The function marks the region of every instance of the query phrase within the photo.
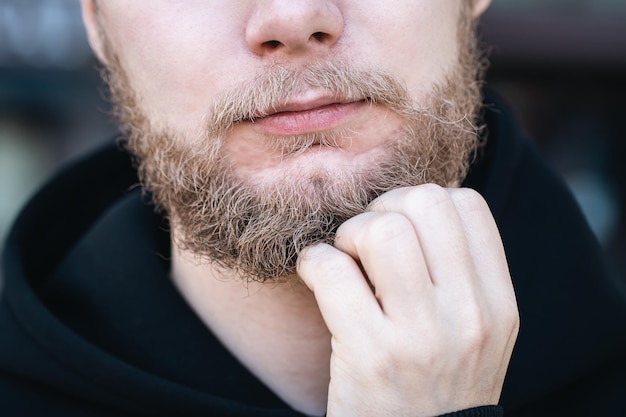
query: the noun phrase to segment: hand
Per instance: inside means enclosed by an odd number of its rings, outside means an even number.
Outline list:
[[[497,404],[519,326],[517,305],[499,232],[487,205],[480,195],[470,189],[447,189],[428,184],[390,191],[374,201],[368,211],[345,222],[338,230],[334,246],[318,245],[308,248],[299,256],[298,273],[315,295],[320,310],[332,336],[331,376],[327,415],[336,417],[357,416],[432,416],[478,406]]]

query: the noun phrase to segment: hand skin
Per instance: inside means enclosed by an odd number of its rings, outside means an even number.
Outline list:
[[[306,249],[299,258],[298,273],[314,294],[326,324],[332,335],[332,350],[327,417],[363,416],[434,416],[469,408],[498,403],[505,375],[519,328],[518,309],[500,236],[487,204],[478,193],[469,189],[448,189],[428,184],[394,190],[383,195],[371,204],[368,211],[347,221],[338,230],[334,246],[321,244]]]

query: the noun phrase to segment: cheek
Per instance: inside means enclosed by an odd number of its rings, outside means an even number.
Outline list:
[[[238,16],[230,16],[226,8],[222,8],[222,14],[208,13],[209,2],[192,6],[188,4],[177,6],[178,2],[155,1],[154,6],[147,10],[130,10],[122,16],[115,17],[116,26],[109,30],[111,40],[132,86],[138,95],[140,105],[151,120],[156,120],[180,132],[200,125],[214,94],[237,80],[232,68],[242,67],[237,64],[237,56],[233,51],[237,50],[236,28]]]
[[[364,41],[365,47],[369,52],[369,64],[378,66],[399,76],[406,84],[412,96],[418,99],[427,95],[433,84],[444,80],[446,75],[456,63],[458,54],[457,35],[459,16],[459,0],[400,0],[388,2],[375,13],[370,12],[362,17],[359,27],[366,28],[358,37]]]

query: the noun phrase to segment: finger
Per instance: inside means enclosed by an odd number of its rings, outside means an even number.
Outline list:
[[[456,290],[469,289],[472,284],[472,276],[473,267],[463,226],[455,205],[449,193],[443,188],[433,184],[427,184],[419,186],[397,189],[389,192],[380,197],[370,205],[369,210],[377,212],[395,212],[400,213],[409,219],[419,240],[431,279],[435,286],[445,286]]]
[[[450,189],[448,191],[456,207],[464,229],[469,251],[478,279],[492,299],[501,302],[507,300],[516,305],[515,296],[501,237],[495,221],[485,200],[476,191],[469,189]]]
[[[411,223],[405,216],[393,212],[389,213],[367,212],[346,221],[338,230],[335,239],[335,247],[349,255],[360,262],[368,278],[375,288],[375,295],[384,313],[393,319],[413,314],[417,305],[429,302],[432,285],[420,245]]]
[[[481,295],[484,311],[490,311],[495,328],[491,333],[496,334],[500,332],[506,341],[500,348],[504,348],[500,367],[501,373],[500,379],[504,379],[504,374],[519,331],[519,314],[514,290],[510,275],[503,245],[495,220],[486,202],[476,191],[469,189],[450,189],[449,192],[460,216],[462,224],[464,228],[470,254],[476,271],[477,285],[481,287]],[[494,358],[499,352],[493,352]]]
[[[347,254],[329,245],[323,244],[318,244],[302,251],[298,259],[297,270],[299,276],[314,294],[321,313],[327,326],[333,337],[345,340],[362,340],[370,334],[370,329],[382,320],[382,311],[370,289],[368,284],[357,263]]]

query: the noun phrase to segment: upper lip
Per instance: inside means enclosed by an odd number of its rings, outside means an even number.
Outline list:
[[[298,112],[312,110],[326,106],[336,104],[348,104],[360,100],[347,99],[337,96],[322,95],[311,98],[305,97],[292,99],[285,103],[279,106],[275,106],[268,110],[266,114],[269,116],[280,113],[289,112]]]

